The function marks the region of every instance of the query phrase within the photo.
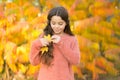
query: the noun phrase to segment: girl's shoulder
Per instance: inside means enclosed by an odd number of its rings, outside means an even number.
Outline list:
[[[77,39],[75,35],[73,35],[65,34],[63,37],[63,38],[68,40],[71,41],[72,40],[73,41]]]

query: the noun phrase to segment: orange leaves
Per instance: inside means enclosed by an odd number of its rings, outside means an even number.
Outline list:
[[[114,63],[114,62],[119,64],[119,55],[118,57],[119,50],[119,46],[118,46],[120,43],[119,38],[114,37],[113,35],[115,34],[120,35],[118,34],[120,33],[115,31],[120,31],[118,27],[117,25],[116,27],[117,20],[118,22],[117,18],[113,19],[112,22],[113,23],[109,22],[103,20],[98,17],[94,18],[90,18],[75,22],[75,28],[74,26],[73,30],[77,35],[77,39],[78,37],[80,47],[81,55],[81,62],[84,66],[84,68],[90,71],[91,71],[93,80],[99,80],[100,74],[106,74],[114,76],[117,76],[119,73],[118,69],[117,69],[115,64]],[[100,46],[99,42],[102,41],[102,46]],[[102,55],[100,54],[104,54],[104,58]],[[102,49],[103,49],[103,51],[99,50]],[[115,26],[112,25],[114,24]],[[78,74],[80,74],[79,72]],[[115,48],[117,49],[114,49]],[[107,50],[109,51],[106,51]],[[115,55],[116,54],[118,55]],[[76,69],[75,70],[76,72]]]
[[[4,4],[0,3],[0,19],[4,18],[5,17],[4,12]]]
[[[0,13],[0,19],[4,17],[4,14],[1,10]]]
[[[28,56],[29,52],[29,51],[28,47],[29,48],[27,45],[23,45],[18,47],[13,43],[12,42],[8,42],[5,47],[5,51],[4,58],[6,62],[6,63],[12,71],[13,72],[17,73],[18,72],[24,73],[27,72],[28,68],[28,66],[27,65],[23,65],[29,62]],[[0,67],[2,67],[1,65]]]
[[[29,47],[32,40],[36,38],[42,33],[45,26],[47,22],[47,13],[49,9],[57,5],[62,5],[66,7],[69,11],[70,17],[70,19],[74,25],[72,25],[72,31],[76,34],[79,41],[80,48],[81,54],[81,62],[80,67],[73,67],[74,72],[78,74],[79,77],[85,79],[83,78],[87,75],[82,74],[82,70],[81,67],[90,71],[91,72],[90,76],[92,74],[93,79],[97,79],[99,78],[99,74],[107,74],[113,76],[114,76],[118,75],[118,71],[115,65],[119,66],[119,56],[120,50],[119,48],[120,42],[119,38],[120,34],[120,26],[119,28],[120,22],[120,17],[119,15],[120,11],[117,6],[116,1],[117,0],[113,0],[115,3],[110,3],[109,0],[69,0],[71,1],[63,0],[53,0],[51,3],[51,0],[38,0],[35,2],[40,1],[40,5],[38,6],[42,6],[41,9],[43,13],[40,12],[38,7],[34,6],[34,0],[29,0],[33,2],[29,2],[26,0],[21,1],[17,0],[13,0],[15,1],[9,3],[5,1],[4,6],[1,2],[0,9],[0,60],[0,72],[4,70],[3,64],[8,65],[8,69],[9,68],[13,71],[11,72],[19,73],[27,75],[31,75],[35,73],[41,67],[39,66],[33,66],[29,64],[28,56],[29,54]],[[103,50],[104,57],[102,56],[101,55],[101,47]],[[44,48],[42,52],[47,51],[47,48]],[[102,46],[98,43],[102,40]],[[2,80],[6,80],[8,79],[4,79]],[[48,39],[50,39],[49,36]]]
[[[46,17],[47,19],[47,14],[43,14],[39,13],[39,16],[35,18],[30,22],[32,25],[35,24],[45,24],[47,20]]]
[[[104,22],[102,23],[101,21],[101,25],[97,24],[92,28],[90,29],[97,34],[99,34],[103,36],[107,36],[106,37],[110,36],[115,32],[113,30],[109,29],[105,26],[101,26],[105,24]],[[109,24],[107,25],[112,26],[112,23],[111,25]],[[102,31],[99,31],[100,30]]]
[[[78,35],[76,35],[79,42],[80,49],[83,50],[87,48],[83,48],[90,45],[91,43],[92,42],[88,39],[82,36]]]
[[[109,8],[97,8],[93,10],[95,17],[96,15],[99,16],[104,16],[102,17],[106,16],[109,16],[113,14],[114,10],[113,8],[107,9]]]
[[[106,74],[106,71],[102,70],[97,67],[96,66],[94,62],[94,60],[92,63],[88,63],[86,64],[86,68],[94,73],[99,74]]]
[[[15,23],[15,22],[17,18],[16,19],[16,14],[11,14],[11,15],[7,17],[7,21],[11,24]]]
[[[4,29],[2,28],[0,28],[0,40],[2,41],[5,36],[6,33]]]
[[[109,7],[109,5],[110,3],[103,1],[105,2],[100,1],[102,2],[99,1],[95,1],[97,2],[93,2],[95,3],[89,7],[89,11],[95,16],[99,16],[104,17],[112,15],[114,12],[114,8],[113,7]]]
[[[17,64],[19,71],[20,72],[25,74],[26,70],[27,72],[28,66],[23,65],[22,63],[19,63]]]
[[[0,20],[0,62],[0,71],[1,73],[4,69],[5,71],[4,73],[6,73],[6,71],[5,67],[8,67],[12,72],[12,74],[9,71],[7,73],[10,76],[14,79],[12,75],[14,75],[15,74],[20,72],[23,76],[24,73],[24,77],[29,74],[34,74],[36,70],[36,67],[33,68],[28,65],[29,61],[28,56],[29,58],[29,47],[31,42],[34,38],[39,36],[39,35],[42,31],[45,21],[46,16],[42,16],[38,18],[39,9],[33,6],[28,4],[24,5],[25,4],[21,3],[19,5],[23,4],[22,7],[22,8],[14,3],[10,2],[12,3],[6,3],[6,8],[3,13],[5,14],[5,18],[4,16],[3,19]],[[32,22],[33,18],[34,18],[37,17],[35,22],[33,24]],[[34,25],[38,23],[40,24],[40,25],[36,27],[36,25]],[[39,69],[37,66],[37,70]],[[7,79],[8,78],[4,79],[7,80]],[[32,68],[32,70],[30,69]],[[22,20],[23,19],[25,20]],[[25,21],[26,20],[28,21]],[[28,22],[29,21],[31,22]]]
[[[118,73],[117,69],[114,68],[114,64],[113,63],[108,61],[104,58],[102,57],[98,57],[96,60],[96,65],[101,68],[105,70],[107,72],[112,75],[117,75]]]
[[[42,29],[36,29],[32,31],[30,37],[32,37],[34,39],[38,37],[43,31]],[[30,38],[29,37],[29,39],[30,39]],[[31,38],[31,40],[32,40],[32,39]]]
[[[107,60],[103,59],[105,58],[99,57],[99,59],[96,59],[96,63],[95,64],[102,69],[105,70],[106,65],[105,67],[105,61]]]
[[[87,17],[87,12],[86,14],[85,10],[76,10],[76,6],[77,8],[78,4],[79,6],[81,1],[79,0],[74,0],[74,2],[70,2],[73,4],[70,6],[69,13],[71,17],[70,16],[71,20],[74,20],[83,19]]]
[[[4,61],[1,55],[0,56],[0,74],[3,70],[3,67]]]
[[[24,15],[27,16],[30,18],[30,15],[31,17],[36,17],[39,12],[39,9],[33,6],[30,7],[25,10]],[[32,16],[31,15],[32,15]]]
[[[74,71],[74,73],[77,73],[79,78],[83,78],[85,76],[81,73],[83,72],[81,71],[80,67],[76,66],[72,66],[72,68]]]
[[[78,37],[80,47],[81,55],[81,62],[84,66],[84,68],[90,71],[91,71],[93,79],[94,80],[99,80],[99,75],[102,74],[106,74],[114,76],[118,75],[118,71],[119,72],[115,66],[114,62],[120,63],[119,62],[119,58],[118,53],[119,53],[119,48],[118,49],[116,47],[118,47],[120,47],[116,45],[118,44],[119,46],[119,41],[120,42],[118,38],[112,37],[112,38],[110,37],[116,33],[115,31],[117,30],[119,31],[119,29],[118,26],[113,26],[112,23],[105,21],[104,21],[98,17],[94,18],[90,18],[83,20],[75,22],[75,28],[73,28],[73,30],[77,35],[77,39]],[[102,46],[100,46],[100,41],[102,41]],[[115,22],[116,24],[117,20],[117,18],[113,23]],[[99,49],[103,49],[103,51],[102,51]],[[115,30],[115,28],[118,28],[118,29]],[[103,56],[102,54],[104,54],[104,58]],[[110,49],[112,50],[109,51],[109,49]],[[118,55],[115,55],[113,54],[117,54]],[[112,28],[115,27],[114,29]],[[105,50],[106,52],[104,53]],[[115,48],[117,49],[113,49]],[[106,51],[107,49],[108,51]]]
[[[28,46],[24,45],[17,47],[16,53],[17,57],[16,57],[18,62],[21,63],[25,63],[29,62],[28,55],[29,57],[29,51],[27,49]]]
[[[92,72],[92,76],[93,80],[98,80],[99,78],[99,74],[106,74],[106,71],[103,70],[99,68],[95,65],[96,61],[95,58],[92,62],[86,63],[86,68]]]
[[[16,6],[18,5],[12,2],[8,2],[7,4],[6,2],[6,9],[14,8],[18,7]]]
[[[17,57],[16,59],[17,55],[16,57],[15,53],[13,53],[16,46],[17,45],[11,42],[7,42],[7,45],[6,43],[4,50],[5,48],[5,51],[4,58],[6,62],[10,68],[13,72],[17,72],[16,61],[17,63]]]
[[[31,24],[33,28],[39,29],[43,29],[44,28],[46,23],[47,23],[47,14],[43,14],[39,13],[39,16],[35,18],[31,21],[30,20],[30,24]]]
[[[115,55],[113,54],[119,55],[116,53],[120,53],[120,47],[112,49],[110,49],[105,51],[105,54],[112,54]]]
[[[74,29],[75,33],[82,33],[84,29],[85,30],[88,26],[89,27],[95,24],[96,22],[97,24],[100,20],[100,17],[93,17],[89,18],[77,21],[74,22]]]
[[[80,11],[70,12],[70,14],[71,18],[70,16],[71,20],[76,20],[80,19],[78,20],[84,19],[88,16],[87,15],[85,11],[83,10],[78,10]]]
[[[27,32],[28,28],[29,27],[27,23],[24,22],[24,23],[19,22],[15,25],[7,28],[6,33],[6,35],[7,39],[11,41],[16,43],[18,45],[22,43],[20,42],[24,42],[26,38],[25,36],[28,34],[24,34]]]
[[[28,75],[32,75],[38,71],[40,67],[40,65],[34,66],[30,64],[28,65],[28,69],[26,73]]]

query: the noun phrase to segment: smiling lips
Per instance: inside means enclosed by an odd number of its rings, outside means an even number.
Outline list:
[[[61,29],[54,29],[55,32],[59,33]]]

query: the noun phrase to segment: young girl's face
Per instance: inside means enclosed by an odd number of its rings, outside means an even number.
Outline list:
[[[52,30],[53,28],[54,34],[60,34],[64,33],[65,25],[66,27],[66,22],[63,20],[62,19],[60,16],[53,16],[51,19],[50,23]]]

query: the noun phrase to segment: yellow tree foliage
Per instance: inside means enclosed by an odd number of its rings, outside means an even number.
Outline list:
[[[77,66],[73,66],[74,73],[78,75],[78,80],[81,78],[85,80],[87,80],[87,76],[92,76],[91,80],[100,80],[98,79],[102,76],[100,75],[105,75],[104,77],[108,75],[113,76],[118,76],[120,71],[119,72],[120,66],[119,68],[120,60],[119,62],[120,44],[120,13],[118,0],[69,0],[71,1],[63,0],[52,0],[54,1],[48,0],[22,0],[24,1],[16,0],[11,0],[11,2],[5,1],[1,1],[4,3],[0,3],[0,71],[2,78],[0,78],[2,80],[14,80],[12,79],[21,80],[25,80],[29,78],[30,80],[30,76],[34,75],[39,69],[40,65],[36,66],[32,66],[29,62],[29,57],[28,59],[30,49],[30,45],[32,41],[36,38],[38,38],[41,33],[43,33],[43,30],[47,23],[47,14],[49,10],[53,7],[61,5],[67,8],[68,12],[69,12],[70,20],[72,21],[71,28],[72,30],[77,36],[79,42],[81,54],[80,64]],[[45,46],[42,50],[43,53],[49,49]],[[45,38],[51,41],[51,36],[47,35],[49,36],[45,36]],[[85,69],[88,72],[84,72]]]

